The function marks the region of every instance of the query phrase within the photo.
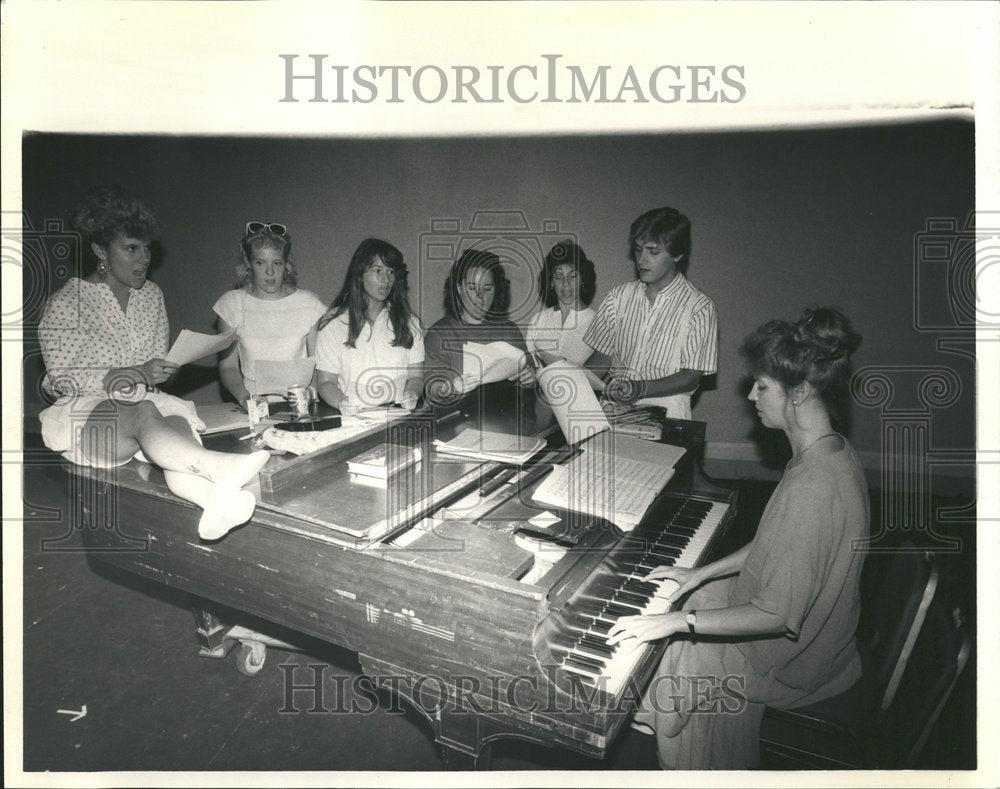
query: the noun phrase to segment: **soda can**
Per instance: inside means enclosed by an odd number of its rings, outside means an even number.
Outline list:
[[[310,393],[308,387],[301,385],[294,385],[289,387],[286,397],[292,412],[295,418],[303,418],[310,416]]]

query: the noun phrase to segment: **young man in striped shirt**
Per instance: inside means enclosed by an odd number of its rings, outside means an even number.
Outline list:
[[[670,418],[691,419],[690,395],[697,389],[702,375],[716,372],[717,344],[717,319],[714,303],[689,282],[679,268],[686,267],[691,248],[691,224],[689,219],[674,208],[664,207],[646,212],[632,223],[630,231],[630,256],[634,263],[638,279],[616,286],[603,300],[583,340],[595,351],[586,364],[601,376],[611,370],[606,395],[618,402],[663,406]]]

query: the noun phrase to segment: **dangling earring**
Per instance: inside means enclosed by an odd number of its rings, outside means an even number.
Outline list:
[[[100,261],[98,264],[98,270],[97,272],[99,277],[102,281],[106,281],[108,275],[106,262]]]

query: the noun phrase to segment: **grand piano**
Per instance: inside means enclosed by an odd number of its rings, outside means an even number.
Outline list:
[[[66,465],[77,478],[82,535],[91,558],[191,593],[202,653],[222,657],[232,643],[217,611],[241,612],[356,651],[362,672],[427,716],[448,768],[487,767],[491,741],[514,737],[602,758],[633,711],[665,645],[608,648],[603,635],[619,615],[669,610],[668,589],[642,579],[656,565],[696,566],[707,561],[736,512],[733,493],[706,483],[694,462],[705,432],[701,423],[664,420],[664,440],[686,448],[675,474],[636,528],[626,535],[603,519],[537,505],[531,493],[549,471],[572,455],[547,405],[531,393],[514,388],[500,393],[483,388],[452,408],[418,411],[406,419],[388,422],[311,456],[273,455],[254,487],[260,501],[252,521],[214,544],[201,541],[196,531],[200,510],[170,494],[158,469],[136,461],[108,471]],[[491,461],[449,459],[434,451],[432,439],[448,440],[469,426],[546,438],[545,448],[516,469]],[[380,442],[421,448],[424,460],[378,486],[349,474],[346,461]],[[232,432],[207,438],[206,445],[230,451],[250,451]]]

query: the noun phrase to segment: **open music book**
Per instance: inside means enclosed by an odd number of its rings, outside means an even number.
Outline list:
[[[683,448],[665,444],[657,444],[605,430],[581,443],[580,453],[564,464],[555,466],[533,495],[535,501],[544,505],[601,517],[627,532],[637,525],[654,499],[673,476],[675,463],[685,454]]]
[[[538,380],[568,442],[579,446],[583,450],[563,465],[557,465],[533,494],[534,501],[546,505],[605,518],[626,532],[637,525],[653,500],[672,477],[674,465],[684,454],[684,448],[644,440],[616,432],[611,426],[582,369],[567,362],[557,362],[541,372]]]

